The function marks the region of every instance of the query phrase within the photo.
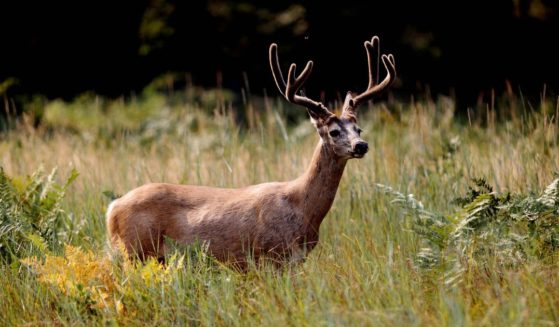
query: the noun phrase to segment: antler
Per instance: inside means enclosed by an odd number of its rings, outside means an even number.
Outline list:
[[[369,82],[367,90],[355,97],[349,92],[345,102],[343,112],[348,111],[355,114],[355,111],[358,106],[372,98],[375,94],[380,93],[394,82],[396,75],[395,60],[392,54],[387,55],[383,54],[381,58],[384,65],[387,71],[387,75],[380,84],[375,85],[375,80],[377,84],[378,82],[379,62],[378,61],[380,53],[380,41],[378,37],[374,36],[371,41],[367,41],[364,43],[367,53],[369,73]],[[372,54],[376,56],[376,77],[373,63]]]
[[[296,64],[292,63],[288,72],[287,84],[285,81],[282,74],[277,51],[277,44],[274,43],[270,45],[269,52],[269,59],[273,77],[280,92],[289,102],[306,107],[310,114],[315,118],[320,118],[325,119],[332,115],[334,115],[321,103],[315,101],[303,95],[296,94],[308,78],[312,70],[313,62],[309,61],[304,69],[299,76],[295,77],[296,73]]]

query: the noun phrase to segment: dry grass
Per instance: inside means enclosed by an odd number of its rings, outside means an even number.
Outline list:
[[[84,292],[69,291],[48,279],[63,278],[66,269],[48,278],[49,264],[37,270],[25,265],[1,265],[0,324],[102,324],[113,321],[129,324],[278,325],[553,325],[559,324],[559,283],[557,262],[529,261],[519,267],[509,269],[469,266],[462,281],[456,285],[446,285],[442,271],[423,271],[414,266],[413,259],[420,245],[418,237],[409,230],[410,221],[390,203],[391,199],[377,190],[375,183],[390,185],[406,194],[412,193],[432,209],[443,213],[456,210],[451,200],[464,193],[471,178],[484,176],[500,192],[539,192],[552,181],[559,170],[558,124],[555,113],[546,113],[546,104],[531,114],[518,113],[502,122],[496,112],[481,110],[462,120],[455,118],[452,100],[445,99],[411,105],[402,103],[376,106],[361,116],[360,124],[372,150],[365,158],[348,163],[336,200],[321,229],[321,242],[304,264],[291,271],[279,272],[264,268],[242,275],[207,260],[165,268],[103,263],[105,242],[104,212],[109,200],[102,193],[107,190],[120,194],[144,183],[160,181],[230,187],[240,187],[260,182],[293,179],[305,170],[318,137],[309,123],[287,124],[287,117],[299,114],[295,108],[280,108],[267,102],[248,104],[243,116],[224,105],[210,111],[196,104],[158,97],[126,102],[107,102],[94,122],[75,124],[87,118],[80,115],[80,104],[51,103],[45,106],[45,123],[36,130],[23,123],[0,136],[0,164],[9,176],[25,176],[41,166],[48,171],[57,166],[63,178],[75,167],[80,174],[67,193],[63,206],[79,228],[69,242],[93,253],[74,254],[66,258],[82,269],[97,267],[99,275],[110,279],[111,290],[106,291],[102,282],[92,286],[82,285]],[[96,288],[104,290],[111,299],[106,306],[89,303]],[[239,128],[240,116],[248,118],[250,128]],[[150,274],[165,274],[165,278],[151,280]],[[69,109],[75,111],[71,119],[62,118]],[[84,99],[82,105],[92,107],[91,99]],[[134,124],[127,122],[128,115],[134,115]]]

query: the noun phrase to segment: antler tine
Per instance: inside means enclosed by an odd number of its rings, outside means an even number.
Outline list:
[[[288,89],[290,85],[291,89],[285,91],[287,92],[291,92],[295,95],[309,77],[313,67],[313,61],[308,61],[303,71],[295,79],[296,73],[296,64],[292,63],[288,72]],[[289,82],[292,81],[291,86]]]
[[[271,70],[277,87],[282,94],[289,102],[306,107],[310,113],[322,118],[327,118],[333,114],[321,103],[313,100],[303,95],[297,95],[297,93],[309,77],[313,67],[313,61],[308,61],[302,72],[296,77],[296,64],[291,64],[288,73],[287,84],[282,75],[277,52],[277,44],[273,43],[270,47],[269,53]]]
[[[366,91],[352,98],[351,104],[346,110],[355,110],[359,105],[368,100],[374,95],[382,91],[395,81],[396,75],[396,65],[394,57],[392,54],[386,55],[383,54],[380,58],[382,61],[384,66],[387,71],[387,75],[381,83],[375,85],[375,81],[378,81],[379,67],[380,41],[378,37],[374,36],[370,42],[366,41],[364,44],[367,52],[368,65],[369,69],[369,83]],[[376,72],[374,69],[374,64],[372,59],[372,55],[376,55],[377,58],[376,63]]]
[[[273,77],[277,87],[278,87],[279,91],[283,94],[284,91],[286,87],[286,84],[282,74],[278,56],[277,48],[277,44],[273,42],[270,46],[269,51],[269,59]]]
[[[288,72],[288,80],[285,95],[288,100],[296,104],[316,106],[321,104],[305,97],[297,95],[297,93],[304,83],[308,78],[312,70],[313,64],[312,60],[308,62],[304,70],[295,79],[296,73],[296,64],[292,64]]]
[[[364,44],[367,53],[367,57],[369,70],[369,80],[368,89],[372,88],[379,80],[379,72],[380,50],[380,40],[378,36],[374,36],[371,41],[365,41]],[[371,57],[372,54],[375,56],[376,67],[374,67],[373,60]],[[371,49],[373,53],[371,54]]]

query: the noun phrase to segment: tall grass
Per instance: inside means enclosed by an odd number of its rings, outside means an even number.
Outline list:
[[[266,267],[241,274],[207,258],[201,248],[179,249],[166,268],[153,262],[143,265],[108,259],[106,253],[104,212],[110,198],[104,194],[120,194],[147,182],[187,183],[223,187],[240,187],[261,182],[293,179],[304,171],[319,137],[300,110],[269,99],[254,99],[233,105],[231,95],[200,90],[177,98],[153,94],[115,102],[88,95],[71,103],[47,102],[40,108],[41,122],[36,128],[25,118],[0,136],[1,167],[12,180],[23,180],[40,167],[47,172],[57,167],[63,179],[75,169],[80,175],[67,189],[61,207],[72,229],[65,249],[46,250],[35,259],[1,263],[0,271],[0,323],[4,325],[39,324],[87,325],[113,322],[140,325],[176,324],[239,325],[553,325],[559,324],[559,286],[557,253],[552,249],[543,261],[537,254],[515,264],[503,265],[495,252],[480,253],[483,263],[469,251],[457,259],[458,246],[439,253],[438,261],[460,262],[459,268],[420,265],[421,254],[429,264],[424,235],[417,231],[418,223],[410,207],[393,203],[398,194],[448,218],[465,211],[455,198],[467,196],[473,179],[484,177],[496,197],[509,193],[537,200],[559,172],[558,123],[554,105],[544,101],[532,111],[519,100],[504,100],[495,108],[482,108],[457,119],[451,99],[410,103],[396,102],[364,108],[359,121],[371,149],[364,159],[349,162],[333,207],[321,227],[321,241],[305,263],[291,270],[279,271]],[[546,218],[556,224],[559,213],[552,210]],[[456,271],[461,272],[458,279],[451,278]]]

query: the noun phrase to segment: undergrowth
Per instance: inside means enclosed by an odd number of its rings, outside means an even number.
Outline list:
[[[170,96],[154,92],[110,101],[88,93],[72,102],[38,100],[20,117],[8,117],[0,141],[0,325],[225,325],[229,326],[402,325],[557,325],[559,321],[558,235],[559,107],[546,98],[538,106],[514,96],[491,107],[473,108],[466,117],[456,117],[454,102],[446,97],[410,103],[395,101],[362,108],[358,122],[371,149],[365,158],[348,162],[334,204],[320,228],[320,242],[303,264],[281,271],[268,267],[253,268],[243,274],[213,261],[200,246],[174,246],[165,266],[151,260],[143,264],[108,255],[104,215],[111,198],[147,182],[164,182],[236,188],[263,182],[292,180],[305,171],[318,138],[304,111],[270,98],[235,99],[223,90],[188,89]]]
[[[474,179],[465,196],[456,198],[453,202],[460,206],[459,211],[443,214],[426,209],[423,203],[415,198],[412,194],[406,195],[386,185],[376,184],[380,190],[394,197],[391,202],[402,208],[410,218],[410,231],[420,237],[420,249],[414,258],[418,268],[429,270],[437,269],[444,272],[444,281],[448,284],[461,283],[463,274],[474,265],[478,269],[506,269],[531,261],[555,262],[559,257],[559,178],[551,182],[539,196],[533,193],[525,194],[499,194],[483,179]]]
[[[31,254],[36,250],[43,252],[59,250],[69,239],[68,233],[72,233],[72,222],[70,217],[62,208],[61,203],[68,187],[79,174],[74,169],[64,184],[58,184],[55,179],[56,169],[46,176],[41,168],[30,176],[11,178],[5,174],[4,168],[0,167],[0,260],[10,262]]]

